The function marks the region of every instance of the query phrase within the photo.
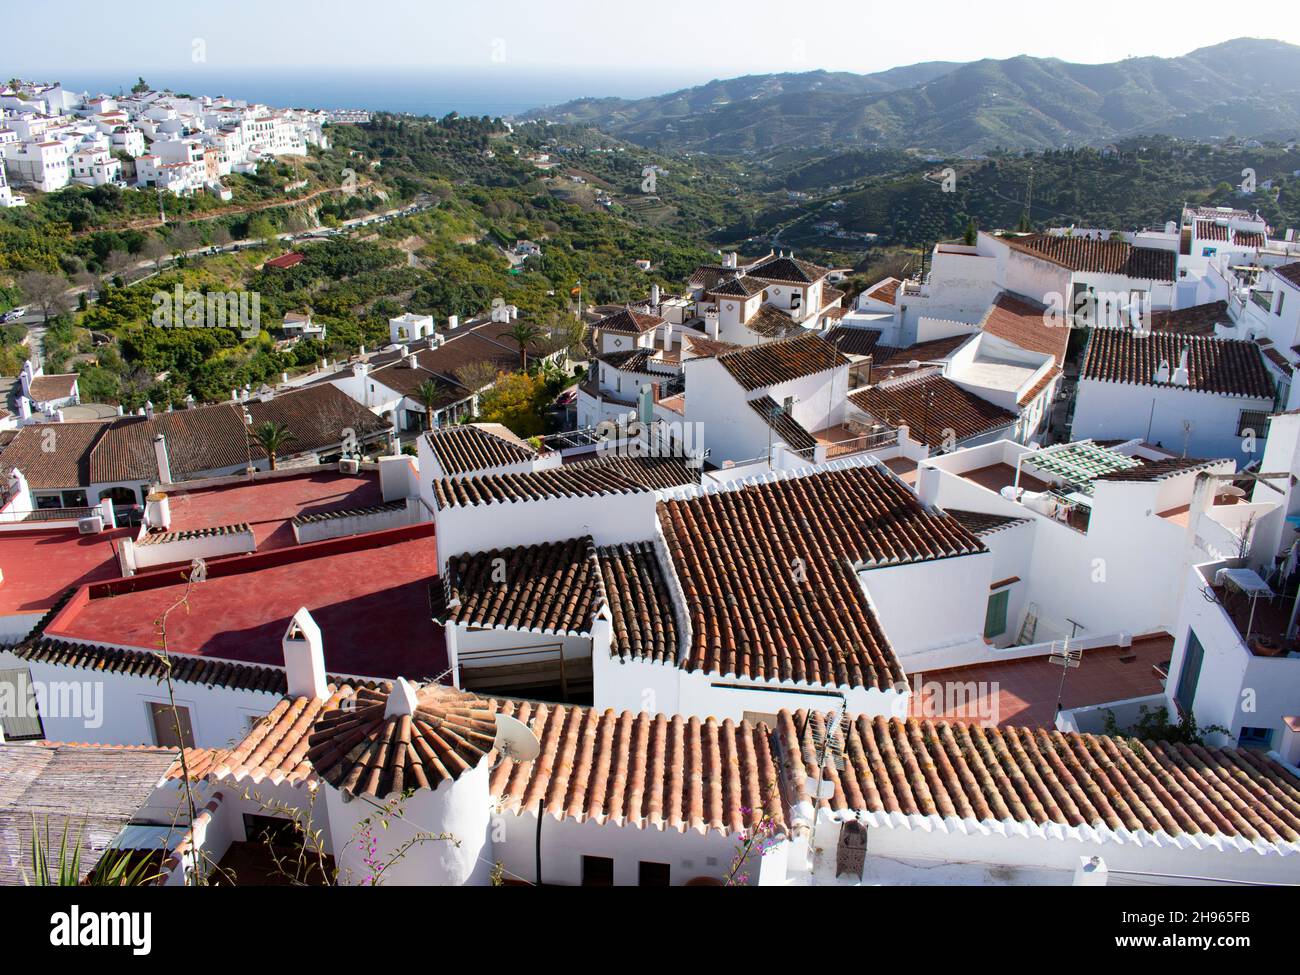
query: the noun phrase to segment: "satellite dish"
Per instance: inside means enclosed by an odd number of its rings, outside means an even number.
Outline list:
[[[537,757],[540,753],[540,743],[532,731],[520,721],[508,715],[499,712],[495,715],[496,731],[494,747],[503,760],[528,761]]]

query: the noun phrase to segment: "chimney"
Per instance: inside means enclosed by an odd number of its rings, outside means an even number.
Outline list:
[[[146,401],[144,408],[144,414],[148,419],[152,419],[154,415],[154,404],[150,401]]]
[[[426,344],[428,349],[435,349],[439,345],[437,336],[431,331],[426,337]]]
[[[716,341],[719,336],[719,316],[717,311],[706,311],[705,318],[705,328],[708,338]]]
[[[307,697],[317,700],[325,700],[328,696],[327,680],[323,655],[323,642],[320,629],[306,608],[302,607],[294,615],[282,640],[282,644],[287,683],[287,693],[290,698]]]
[[[154,450],[159,479],[159,483],[168,484],[172,483],[168,452],[164,435],[160,433],[154,437]]]
[[[459,324],[458,315],[450,315],[448,318],[448,330],[455,330]]]
[[[1182,351],[1177,369],[1173,372],[1171,382],[1176,385],[1187,386],[1189,383],[1189,347],[1185,346]]]
[[[1162,360],[1156,370],[1153,376],[1153,382],[1158,383],[1168,383],[1170,379],[1170,368],[1167,360]]]
[[[661,301],[661,294],[659,285],[656,283],[651,285],[650,294],[650,303],[653,312],[657,313]]]

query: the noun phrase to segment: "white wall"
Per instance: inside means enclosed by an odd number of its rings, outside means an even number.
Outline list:
[[[1264,441],[1257,438],[1255,453],[1244,452],[1242,439],[1236,436],[1240,414],[1244,410],[1272,413],[1273,400],[1192,391],[1178,388],[1147,386],[1082,379],[1078,383],[1071,439],[1119,439],[1140,438],[1177,454],[1183,453],[1185,441],[1187,455],[1195,457],[1231,457],[1240,467],[1263,454]],[[1184,431],[1184,420],[1192,423],[1190,434]]]

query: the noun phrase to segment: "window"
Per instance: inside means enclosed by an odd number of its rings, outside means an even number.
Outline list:
[[[669,864],[641,861],[639,865],[639,886],[660,887],[666,887],[670,886],[671,869]]]
[[[990,595],[988,602],[984,632],[984,636],[989,639],[1005,634],[1007,627],[1007,614],[1009,601],[1010,589],[1004,589]]]
[[[1191,715],[1204,655],[1204,649],[1194,631],[1189,630],[1177,689],[1175,695],[1175,701],[1181,713]]]
[[[154,729],[155,744],[164,747],[193,747],[194,743],[189,708],[177,705],[173,716],[171,705],[149,701],[148,705]],[[179,721],[179,735],[177,726]]]
[[[1242,727],[1239,735],[1238,746],[1244,748],[1260,749],[1267,750],[1271,748],[1273,733],[1272,728],[1252,727]]]
[[[582,856],[582,886],[603,887],[613,887],[613,877],[614,861],[610,858],[594,856]]]
[[[1244,410],[1240,412],[1237,433],[1238,437],[1246,436],[1249,431],[1258,440],[1266,439],[1270,421],[1269,413],[1262,411]]]

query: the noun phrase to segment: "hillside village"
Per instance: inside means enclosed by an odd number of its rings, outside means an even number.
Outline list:
[[[19,885],[33,869],[31,812],[56,793],[89,813],[82,864],[139,858],[159,886],[258,882],[287,867],[270,853],[314,843],[299,881],[351,884],[782,885],[888,884],[1091,885],[1188,877],[1243,884],[1294,884],[1300,846],[1300,397],[1300,239],[1245,208],[1189,205],[1165,227],[985,230],[931,247],[921,272],[865,282],[779,246],[755,253],[722,252],[673,284],[593,306],[577,288],[561,320],[502,301],[443,319],[407,308],[389,318],[387,339],[214,401],[88,411],[76,373],[47,373],[38,351],[24,364],[0,430],[0,774],[27,783],[0,796],[0,882]],[[155,92],[85,98],[55,86],[0,90],[1,202],[107,181],[155,191],[222,194],[222,177],[328,143],[332,124],[366,124],[366,118]],[[548,410],[561,429],[524,432],[484,416],[483,403],[519,375],[563,376]],[[284,313],[275,337],[288,344],[325,331],[307,309]],[[289,272],[323,242],[300,239],[261,270]],[[519,239],[521,259],[546,247]]]

